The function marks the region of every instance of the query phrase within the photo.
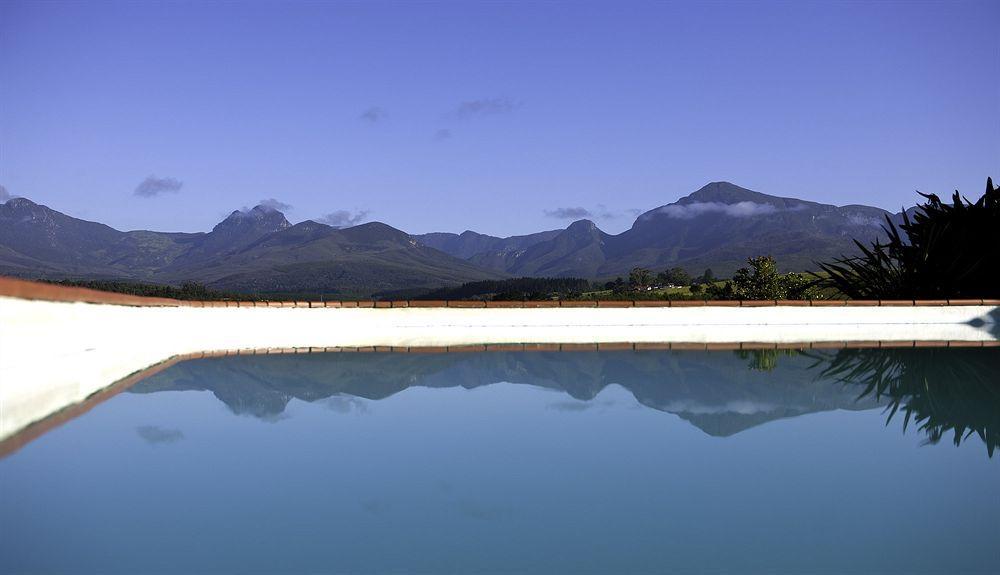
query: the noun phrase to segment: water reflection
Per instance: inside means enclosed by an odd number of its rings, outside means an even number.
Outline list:
[[[830,356],[820,356],[820,379],[834,378],[852,386],[860,386],[859,401],[874,399],[888,411],[887,423],[898,415],[902,415],[904,431],[912,424],[926,434],[928,443],[935,444],[949,434],[956,445],[976,434],[986,446],[988,455],[992,457],[1000,441],[1000,353],[990,349],[915,348],[911,349],[843,349]]]
[[[376,401],[414,387],[461,387],[470,389],[502,382],[535,386],[566,393],[571,399],[552,401],[552,409],[578,412],[598,406],[592,400],[608,385],[618,385],[629,391],[642,406],[677,415],[712,436],[725,437],[774,420],[831,410],[864,410],[884,406],[890,420],[902,412],[904,431],[915,424],[933,444],[949,433],[956,444],[976,434],[985,444],[991,458],[1000,440],[1000,389],[994,381],[1000,370],[1000,353],[990,349],[935,348],[931,349],[845,349],[829,352],[789,350],[722,352],[504,352],[432,354],[331,354],[235,356],[184,362],[144,380],[129,390],[133,393],[191,390],[209,390],[234,413],[270,420],[279,420],[292,398],[310,402],[321,401],[337,413],[365,413],[368,399]]]

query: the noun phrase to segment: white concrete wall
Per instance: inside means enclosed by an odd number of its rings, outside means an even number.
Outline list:
[[[0,441],[32,422],[76,402],[133,373],[174,356],[206,351],[277,348],[387,346],[451,346],[471,344],[510,343],[696,342],[712,343],[751,342],[811,342],[944,340],[977,342],[995,340],[991,332],[994,306],[888,307],[799,307],[565,308],[515,309],[489,308],[252,308],[140,307],[37,301],[0,297]]]

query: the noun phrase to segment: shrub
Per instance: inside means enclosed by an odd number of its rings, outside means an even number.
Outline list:
[[[927,201],[916,209],[912,218],[904,211],[902,224],[898,227],[887,217],[883,228],[888,236],[887,243],[876,241],[869,247],[855,240],[862,255],[842,258],[832,263],[819,264],[826,276],[816,276],[820,285],[837,289],[848,297],[860,299],[915,299],[986,298],[995,296],[999,292],[995,278],[1000,265],[1000,191],[988,178],[985,194],[973,204],[955,192],[949,205],[934,194],[921,194]]]

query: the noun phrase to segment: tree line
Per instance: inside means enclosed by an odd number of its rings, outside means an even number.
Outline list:
[[[581,297],[583,293],[591,290],[591,284],[588,280],[580,278],[543,277],[521,277],[501,280],[485,280],[465,283],[457,287],[448,287],[435,289],[410,298],[421,300],[445,300],[476,299],[498,301],[510,301],[556,299],[571,299]]]
[[[95,290],[139,296],[185,300],[210,301],[255,301],[261,299],[253,294],[226,292],[213,290],[201,284],[193,282],[187,282],[177,286],[113,280],[60,280],[47,282],[57,285],[86,288]]]

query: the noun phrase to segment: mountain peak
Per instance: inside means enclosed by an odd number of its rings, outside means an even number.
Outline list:
[[[213,232],[242,229],[254,229],[263,233],[278,231],[292,227],[283,213],[269,206],[259,205],[249,210],[235,210],[226,218],[213,228]]]
[[[26,198],[20,197],[14,197],[0,205],[0,211],[5,217],[14,218],[24,222],[30,221],[39,222],[45,221],[51,223],[55,221],[56,215],[62,215],[47,207],[36,203]]]
[[[33,207],[39,205],[32,201],[27,198],[21,197],[12,197],[5,202],[5,204],[13,208]]]
[[[570,224],[563,233],[567,237],[572,238],[576,241],[591,241],[593,240],[602,241],[605,234],[598,227],[593,221],[586,219],[581,219]]]
[[[715,181],[707,184],[696,191],[679,200],[678,203],[699,202],[710,202],[733,203],[744,201],[759,201],[771,197],[766,195],[750,190],[726,181]]]
[[[566,229],[566,231],[572,231],[577,233],[582,232],[590,232],[598,228],[597,227],[596,224],[592,221],[588,219],[582,219],[572,222]]]

